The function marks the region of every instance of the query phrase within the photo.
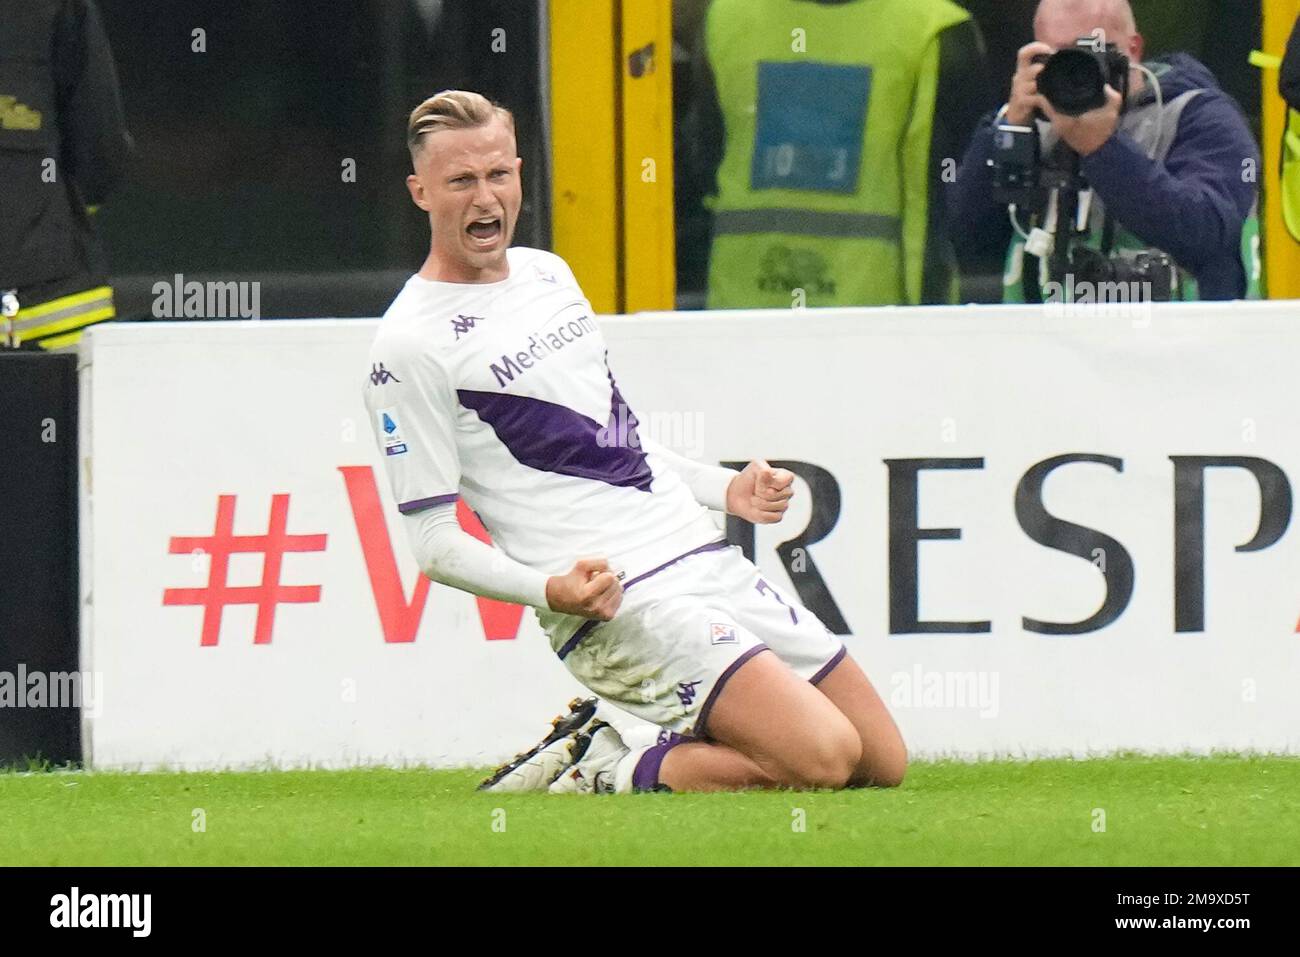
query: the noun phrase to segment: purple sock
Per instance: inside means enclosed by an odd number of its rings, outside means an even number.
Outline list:
[[[670,750],[678,745],[695,739],[672,732],[660,733],[660,743],[649,748],[641,755],[633,772],[632,781],[632,792],[661,791],[670,790],[659,782],[660,768],[665,757]]]

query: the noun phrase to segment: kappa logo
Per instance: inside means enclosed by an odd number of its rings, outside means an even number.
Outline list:
[[[738,638],[735,627],[727,624],[714,622],[710,624],[710,640],[713,645],[726,644],[734,644],[738,643]]]
[[[377,385],[382,385],[391,380],[391,381],[400,383],[402,381],[389,371],[385,369],[383,362],[376,364],[372,364],[372,370],[370,377],[372,384]]]
[[[460,339],[462,334],[466,334],[472,330],[477,322],[485,321],[485,317],[469,316],[458,314],[456,319],[450,320],[453,330],[456,334],[456,341]]]
[[[676,692],[683,707],[690,707],[695,699],[696,693],[696,686],[701,682],[698,680],[690,682],[680,682],[677,688]]]

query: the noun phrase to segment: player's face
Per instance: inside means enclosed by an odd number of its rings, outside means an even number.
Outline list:
[[[427,136],[415,162],[415,173],[406,180],[415,204],[430,214],[433,256],[439,261],[441,278],[451,281],[493,281],[504,277],[507,254],[522,203],[521,174],[522,159],[516,155],[515,138],[503,120],[496,119],[479,128],[440,131]]]

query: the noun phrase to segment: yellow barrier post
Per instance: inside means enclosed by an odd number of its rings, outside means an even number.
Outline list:
[[[569,261],[596,311],[604,313],[673,309],[675,302],[675,255],[673,207],[671,0],[551,0],[549,29],[552,150],[552,229],[554,250]]]
[[[551,0],[549,6],[552,202],[552,240],[554,250],[568,261],[594,309],[600,313],[623,312],[618,274],[622,231],[618,219],[618,179],[620,174],[618,140],[617,64],[621,47],[617,40],[617,0]]]
[[[675,269],[671,3],[667,0],[622,0],[622,146],[623,270],[626,311],[669,310],[675,306]]]

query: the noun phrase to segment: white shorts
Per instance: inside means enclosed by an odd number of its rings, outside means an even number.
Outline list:
[[[745,661],[767,647],[799,675],[816,684],[845,656],[845,646],[819,619],[790,596],[777,591],[736,546],[720,542],[697,549],[625,584],[623,601],[614,619],[604,623],[542,610],[538,615],[554,649],[574,676],[599,697],[643,719],[677,734],[706,737],[708,714],[727,680]]]

